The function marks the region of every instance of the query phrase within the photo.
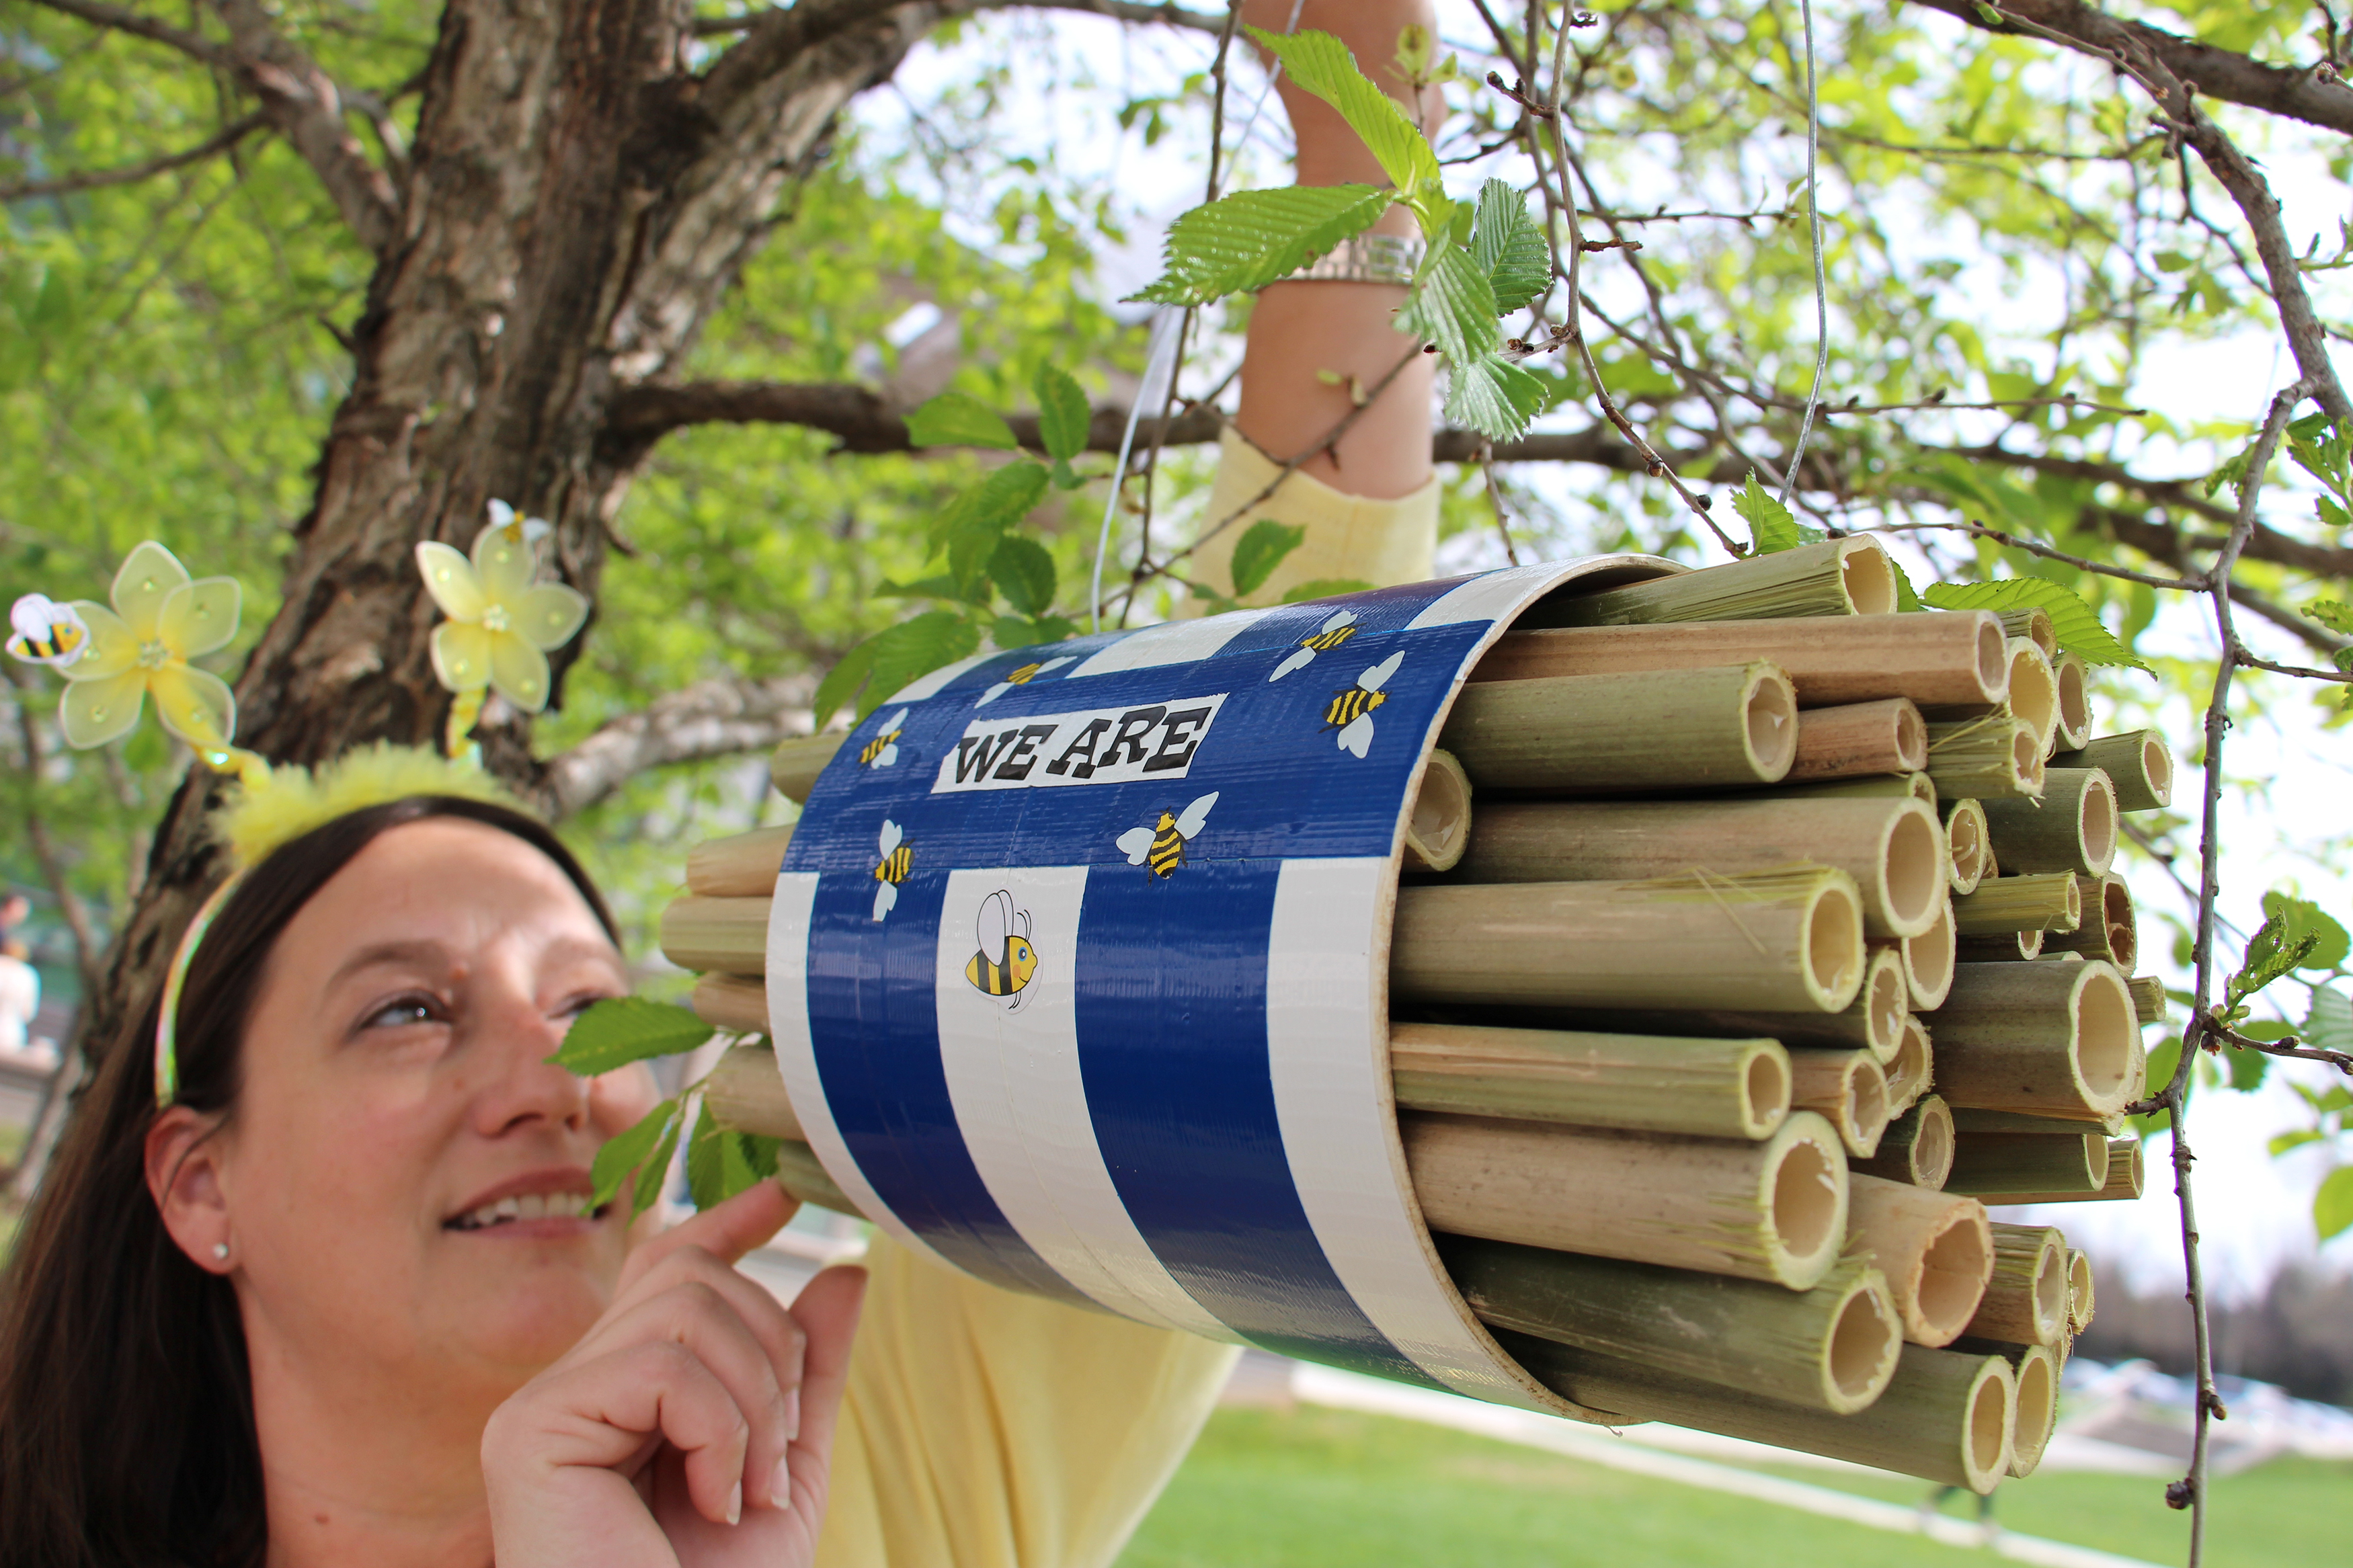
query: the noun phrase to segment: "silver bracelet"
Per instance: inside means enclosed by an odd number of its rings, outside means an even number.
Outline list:
[[[1424,245],[1419,238],[1377,234],[1358,234],[1277,281],[1343,281],[1409,285],[1424,255]]]

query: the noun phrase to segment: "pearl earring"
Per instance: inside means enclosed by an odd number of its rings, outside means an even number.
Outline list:
[[[227,1242],[216,1242],[212,1247],[212,1254],[216,1260],[226,1261],[228,1258],[230,1249]]]

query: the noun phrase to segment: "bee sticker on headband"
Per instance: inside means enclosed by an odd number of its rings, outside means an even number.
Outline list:
[[[1361,759],[1366,756],[1375,735],[1372,712],[1387,700],[1382,689],[1402,663],[1402,650],[1364,671],[1354,686],[1338,689],[1324,710],[1323,731],[1339,730],[1337,746]]]
[[[1311,663],[1317,653],[1335,648],[1356,633],[1358,617],[1354,611],[1342,609],[1328,616],[1312,635],[1301,640],[1298,649],[1283,659],[1269,676],[1270,682],[1280,679]]]
[[[1136,827],[1120,835],[1114,841],[1132,865],[1147,865],[1154,875],[1166,879],[1186,862],[1187,845],[1200,834],[1212,807],[1219,796],[1216,791],[1196,798],[1179,816],[1162,810],[1155,826]]]
[[[903,830],[896,822],[886,817],[881,826],[878,844],[881,859],[871,874],[879,884],[873,906],[872,921],[881,922],[894,906],[898,896],[898,886],[908,875],[912,858],[912,847],[904,843]]]
[[[36,592],[16,599],[10,615],[14,634],[5,644],[7,653],[22,661],[48,665],[61,670],[76,662],[88,649],[90,637],[86,625],[70,605],[58,603]]]
[[[963,971],[968,982],[986,995],[1008,1000],[1008,1012],[1018,1010],[1027,997],[1022,994],[1034,977],[1040,960],[1030,940],[1031,921],[1029,910],[1014,911],[1010,893],[1001,889],[982,900],[977,920],[977,948]]]
[[[889,767],[895,764],[899,754],[898,742],[910,710],[902,708],[883,720],[880,730],[859,752],[858,762],[860,766],[870,768]]]
[[[976,703],[976,707],[988,704],[1014,687],[1027,684],[1039,675],[1074,662],[1071,656],[1062,656],[1040,662],[1025,665],[1008,673],[1005,679],[988,687]]]

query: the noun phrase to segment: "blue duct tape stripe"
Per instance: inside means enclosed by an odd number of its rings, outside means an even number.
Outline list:
[[[1179,864],[1165,878],[1145,868],[1123,868],[1090,877],[1076,951],[1078,1048],[1096,1140],[1127,1213],[1161,1263],[1193,1300],[1241,1336],[1270,1350],[1432,1387],[1440,1386],[1386,1338],[1353,1299],[1325,1255],[1299,1197],[1282,1141],[1267,1055],[1267,956],[1281,864],[1265,860]]]

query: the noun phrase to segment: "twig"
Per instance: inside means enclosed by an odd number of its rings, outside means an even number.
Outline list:
[[[1787,509],[1796,485],[1821,395],[1828,357],[1827,299],[1818,188],[1819,113],[1814,37],[1810,0],[1800,0],[1806,71],[1807,144],[1806,190],[1818,331],[1817,360],[1797,440],[1784,474],[1780,502]]]
[[[1493,510],[1496,526],[1509,565],[1515,566],[1520,564],[1515,547],[1510,534],[1508,512],[1494,471],[1492,443],[1482,442],[1480,464],[1487,493]]]
[[[2353,1053],[2304,1046],[2299,1037],[2290,1036],[2271,1042],[2252,1038],[2224,1026],[2211,1014],[2201,1021],[2201,1032],[2233,1047],[2275,1057],[2322,1061],[2353,1077]]]
[[[0,203],[59,195],[81,191],[137,183],[159,174],[216,156],[269,122],[267,115],[258,110],[238,119],[199,143],[183,151],[111,169],[85,171],[47,179],[0,185]]]
[[[1884,524],[1868,531],[1896,532],[1948,531],[1963,532],[2088,572],[2158,588],[2193,592],[2207,592],[2208,583],[2197,577],[2162,577],[2110,565],[2063,552],[1970,520],[1954,521]]]

